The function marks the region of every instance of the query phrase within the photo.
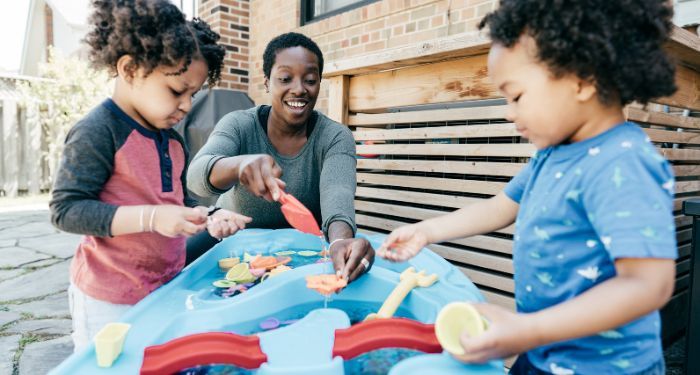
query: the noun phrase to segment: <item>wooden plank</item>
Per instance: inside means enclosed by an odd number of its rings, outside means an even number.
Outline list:
[[[328,117],[337,122],[343,124],[347,124],[348,108],[349,82],[349,76],[345,75],[340,75],[329,78],[328,107]]]
[[[700,133],[696,132],[683,132],[654,129],[645,128],[643,130],[650,138],[653,142],[673,143],[682,144],[700,144]]]
[[[428,155],[451,156],[481,156],[485,157],[489,156],[512,157],[531,157],[536,150],[535,146],[526,142],[525,144],[394,144],[372,145],[357,145],[357,154],[403,155]],[[696,152],[689,156],[696,157],[700,160],[700,150],[691,150]],[[686,154],[680,153],[668,153],[676,157],[681,157]],[[690,150],[679,150],[673,149],[672,151],[692,151]]]
[[[2,125],[3,129],[2,136],[3,149],[4,179],[2,189],[6,196],[12,197],[16,196],[18,192],[19,170],[19,130],[17,118],[17,103],[13,100],[3,100],[2,107]]]
[[[689,294],[688,290],[686,290],[672,297],[670,301],[661,309],[662,335],[664,341],[680,336],[687,330],[687,318],[689,311]]]
[[[697,181],[676,181],[674,186],[676,195],[677,194],[693,192],[697,192],[700,191],[700,181],[695,180]]]
[[[468,100],[496,98],[500,96],[487,75],[486,63],[487,55],[481,55],[466,58],[413,67],[392,71],[352,77],[350,83],[349,110],[353,112],[370,112],[395,107]]]
[[[478,32],[469,32],[440,38],[420,43],[409,43],[408,45],[389,49],[384,49],[374,53],[366,54],[342,60],[325,62],[323,77],[330,77],[340,75],[354,75],[404,67],[460,57],[489,53],[490,41],[486,36]]]
[[[493,292],[486,290],[479,290],[484,296],[487,302],[497,305],[515,312],[515,302],[514,297],[503,294]]]
[[[690,68],[677,64],[675,80],[678,89],[674,95],[656,100],[658,103],[665,104],[676,107],[686,108],[696,110],[700,110],[700,74],[696,71]]]
[[[692,149],[677,149],[661,148],[657,148],[660,154],[669,160],[680,161],[700,161],[700,150]]]
[[[674,58],[682,64],[687,65],[700,71],[700,39],[697,34],[691,32],[674,25],[670,40],[664,47]]]
[[[675,177],[676,176],[700,176],[700,165],[696,164],[692,165],[674,165],[673,167]]]
[[[444,173],[479,175],[504,176],[515,176],[527,163],[509,163],[487,162],[461,161],[409,160],[373,159],[357,159],[357,169],[379,169],[393,171],[406,171],[421,172]],[[692,172],[700,175],[700,166],[692,166],[696,168]]]
[[[498,289],[510,293],[514,293],[514,283],[513,279],[508,277],[465,267],[455,266],[475,284],[488,287],[494,289]]]
[[[418,203],[445,207],[460,208],[472,203],[483,200],[479,198],[466,197],[443,194],[438,194],[400,190],[358,186],[356,190],[356,197],[371,198],[411,203]]]
[[[429,127],[383,130],[358,131],[352,132],[356,141],[371,140],[401,140],[447,138],[473,138],[496,137],[516,137],[520,136],[514,124],[510,123],[506,124],[470,125]],[[695,134],[700,138],[700,133]]]
[[[480,107],[460,108],[454,108],[434,110],[383,113],[373,114],[357,113],[348,117],[348,125],[353,126],[382,126],[389,124],[421,123],[475,120],[488,120],[505,119],[507,108],[506,106],[478,106]]]
[[[624,110],[625,115],[628,120],[643,123],[661,125],[670,127],[692,129],[700,129],[700,118],[675,115],[667,113],[645,110],[628,105]]]
[[[512,241],[504,239],[492,237],[485,235],[478,235],[465,238],[453,240],[448,242],[442,243],[442,245],[456,244],[476,248],[498,252],[508,255],[512,255]],[[365,226],[389,232],[399,227],[408,224],[397,220],[385,219],[359,213],[356,216],[356,222],[358,226]],[[368,230],[364,228],[362,230]]]
[[[477,252],[453,248],[448,246],[432,244],[426,247],[446,259],[467,265],[471,265],[492,270],[513,275],[513,264],[511,259],[507,258],[490,255]]]
[[[390,175],[363,173],[357,173],[357,183],[384,185],[406,187],[410,188],[439,190],[444,191],[451,191],[469,193],[494,195],[502,191],[506,184],[503,182],[494,182],[440,178],[410,176]]]

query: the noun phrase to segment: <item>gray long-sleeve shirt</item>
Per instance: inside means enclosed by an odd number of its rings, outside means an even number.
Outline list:
[[[271,143],[260,122],[258,106],[247,110],[229,113],[219,121],[207,142],[191,162],[187,175],[188,187],[195,193],[202,196],[221,195],[217,204],[253,218],[250,228],[283,228],[290,227],[281,212],[279,203],[266,201],[250,193],[246,187],[236,185],[227,191],[218,189],[211,184],[208,177],[214,164],[222,158],[250,154],[270,154],[283,170],[282,180],[287,184],[285,191],[296,197],[313,213],[326,235],[330,223],[340,220],[345,222],[355,231],[354,199],[356,186],[356,171],[355,144],[352,134],[348,128],[316,112],[316,121],[306,143],[296,156],[287,156],[279,154]]]

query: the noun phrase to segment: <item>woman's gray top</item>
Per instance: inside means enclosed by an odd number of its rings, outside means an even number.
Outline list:
[[[296,197],[313,213],[326,235],[330,223],[340,220],[345,222],[356,232],[353,198],[356,187],[356,171],[355,144],[351,131],[346,127],[317,112],[310,118],[315,120],[307,142],[296,156],[285,156],[278,153],[272,145],[263,126],[260,121],[261,107],[255,107],[251,109],[229,113],[220,120],[206,143],[192,160],[187,175],[188,188],[202,197],[220,195],[217,205],[254,218],[248,228],[285,228],[290,227],[281,212],[279,203],[266,201],[253,195],[245,187],[236,185],[229,190],[221,190],[211,185],[208,178],[214,164],[222,158],[250,154],[270,154],[283,170],[282,180],[286,183],[285,191]]]

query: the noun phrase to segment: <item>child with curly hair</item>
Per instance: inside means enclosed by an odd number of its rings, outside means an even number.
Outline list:
[[[83,349],[103,325],[116,320],[131,306],[179,273],[185,262],[185,237],[206,229],[216,238],[226,237],[245,227],[250,218],[223,209],[208,217],[207,208],[197,207],[187,194],[185,180],[188,155],[183,139],[171,128],[190,111],[192,97],[207,80],[211,87],[219,80],[225,50],[217,42],[220,37],[198,18],[188,22],[182,13],[167,0],[94,0],[90,22],[93,26],[86,38],[93,64],[109,67],[116,76],[113,96],[95,108],[73,127],[67,137],[50,204],[52,221],[58,229],[84,235],[71,264],[69,296],[75,351]]]
[[[516,222],[513,255],[517,314],[490,304],[475,305],[489,323],[489,329],[476,338],[462,334],[461,342],[466,354],[457,358],[465,362],[480,362],[522,353],[510,371],[515,374],[664,374],[658,310],[670,299],[674,285],[676,246],[672,204],[674,178],[669,163],[657,152],[647,136],[636,124],[624,121],[623,106],[633,101],[643,103],[675,92],[674,69],[662,47],[671,32],[672,4],[664,0],[557,0],[501,0],[499,8],[482,19],[480,29],[488,26],[493,43],[488,58],[489,75],[508,101],[507,118],[537,147],[537,153],[500,194],[446,215],[396,229],[387,238],[377,254],[393,261],[407,260],[430,243],[490,232]]]

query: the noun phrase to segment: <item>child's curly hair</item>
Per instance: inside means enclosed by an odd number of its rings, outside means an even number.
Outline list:
[[[84,40],[90,47],[90,59],[95,65],[109,67],[114,73],[118,59],[125,55],[130,55],[133,59],[127,68],[131,73],[142,67],[148,75],[159,65],[176,66],[184,61],[184,67],[179,71],[171,74],[181,74],[187,69],[193,58],[202,58],[208,67],[208,83],[210,88],[219,81],[225,53],[224,47],[216,43],[221,37],[211,29],[206,22],[196,18],[187,22],[183,13],[174,5],[167,0],[92,0],[93,11],[88,22],[93,26]]]
[[[600,102],[609,104],[617,100],[623,105],[635,101],[645,104],[655,98],[671,95],[675,92],[674,73],[675,69],[662,47],[672,30],[673,8],[669,0],[501,0],[499,8],[482,19],[479,30],[488,25],[492,40],[509,48],[516,44],[522,33],[531,36],[536,42],[538,59],[547,65],[555,76],[572,73],[583,79],[595,82]]]

